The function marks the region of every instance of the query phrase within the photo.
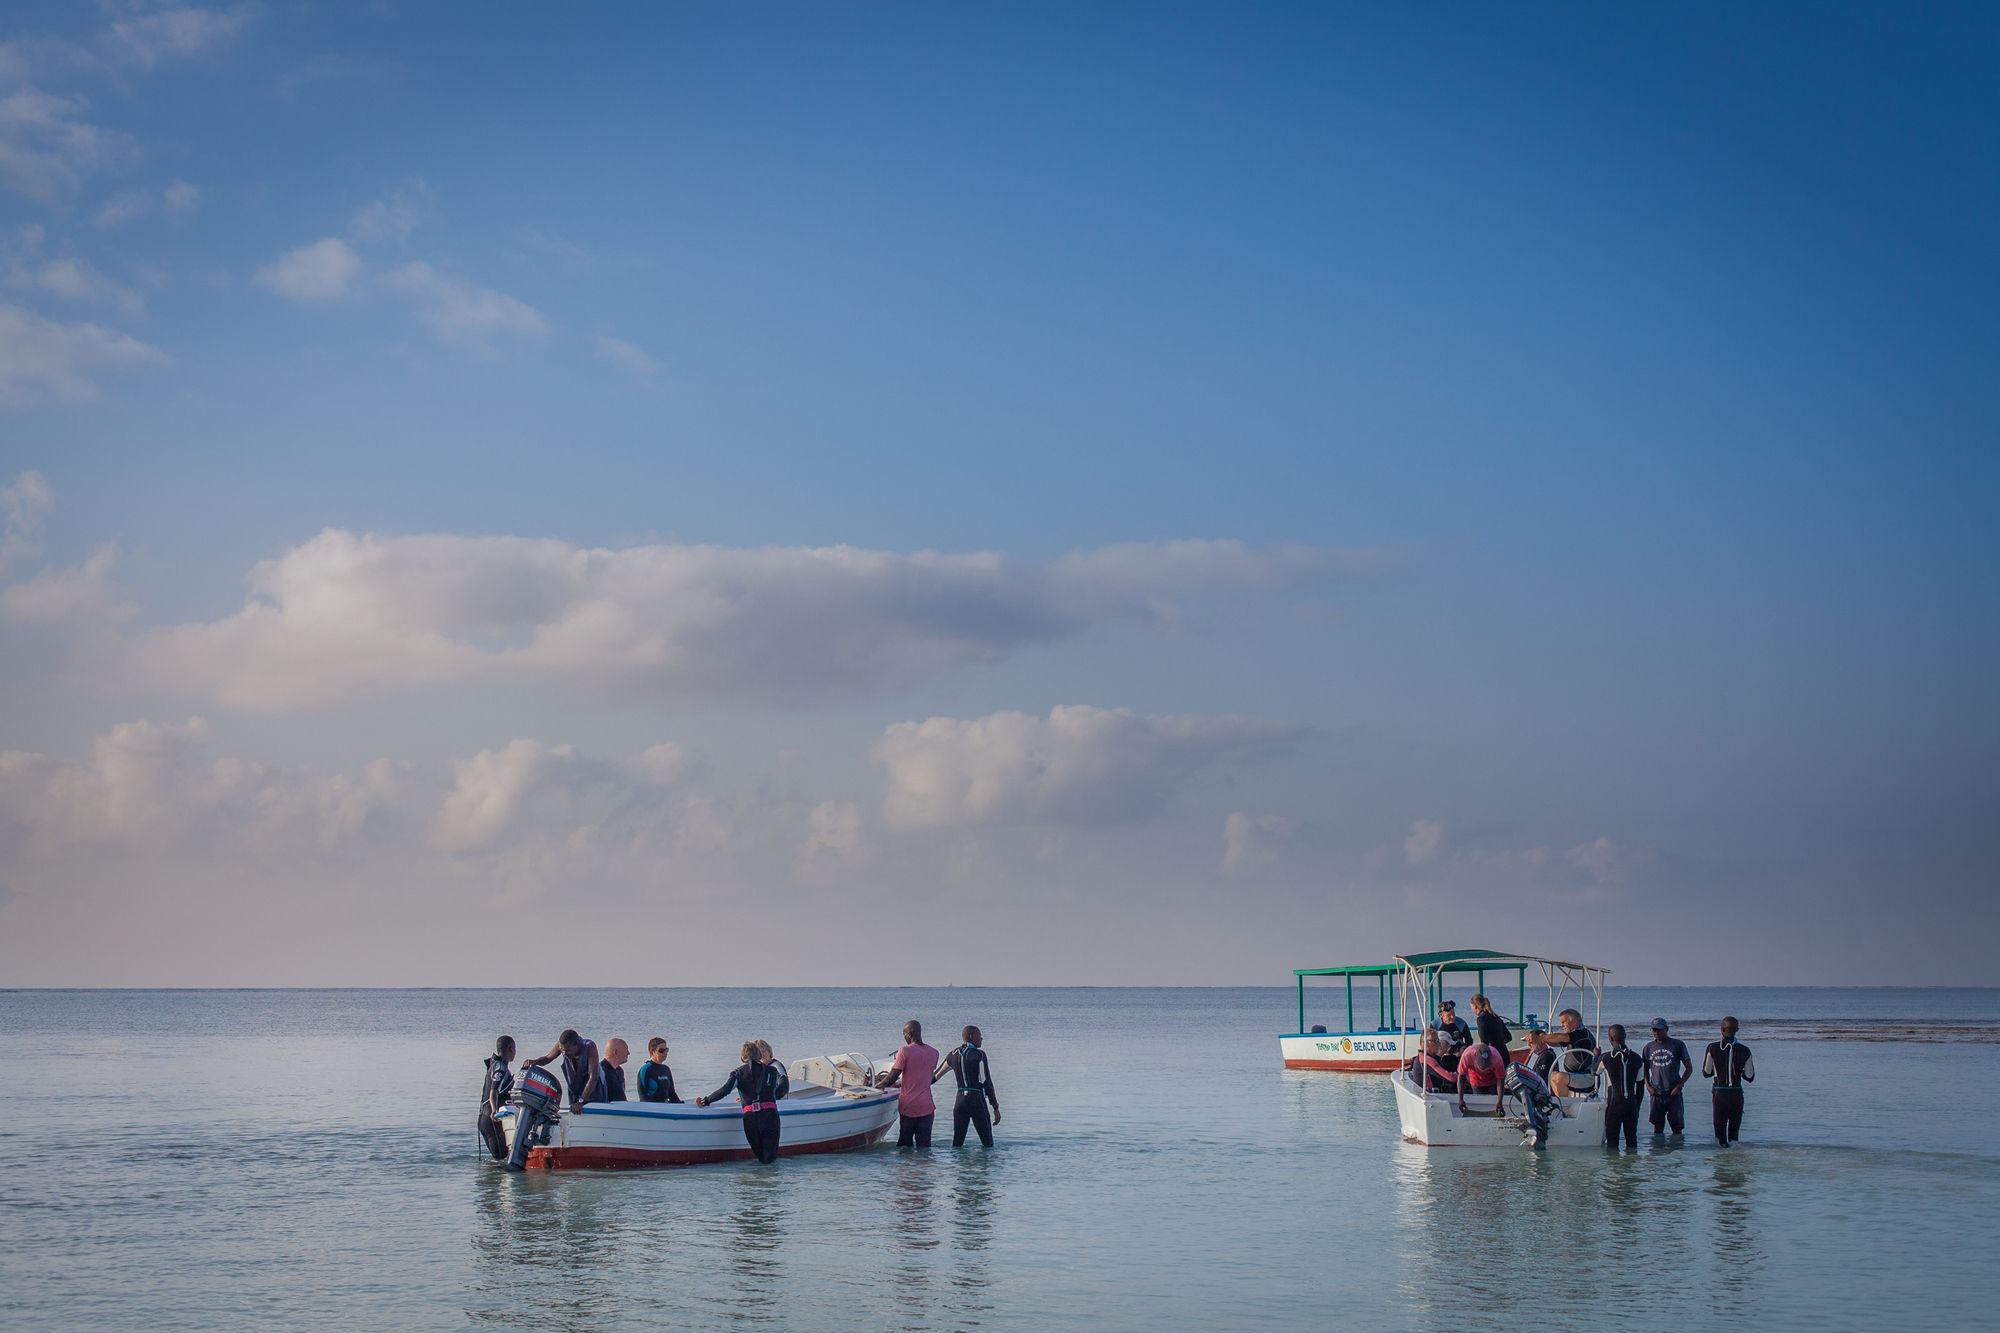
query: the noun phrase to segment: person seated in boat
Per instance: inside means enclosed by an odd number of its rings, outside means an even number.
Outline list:
[[[595,1043],[581,1037],[575,1029],[567,1029],[561,1034],[555,1047],[546,1056],[524,1062],[523,1068],[541,1068],[560,1058],[562,1062],[562,1074],[573,1112],[590,1101],[602,1100],[603,1092],[599,1054]]]
[[[1533,1136],[1533,1146],[1538,1149],[1545,1147],[1550,1119],[1564,1114],[1547,1083],[1528,1064],[1516,1064],[1509,1062],[1502,1085],[1502,1098],[1506,1092],[1512,1092],[1520,1099],[1524,1117]]]
[[[1572,1096],[1587,1097],[1597,1092],[1597,1054],[1593,1049],[1575,1047],[1561,1053],[1548,1080],[1552,1090],[1559,1096]]]
[[[784,1064],[776,1059],[771,1045],[768,1040],[758,1039],[757,1045],[762,1062],[771,1068],[775,1074],[775,1098],[781,1100],[789,1095],[790,1088],[788,1070]]]
[[[1442,1038],[1436,1029],[1426,1029],[1423,1049],[1406,1064],[1405,1069],[1414,1084],[1425,1093],[1449,1093],[1457,1087],[1456,1067]]]
[[[1474,1029],[1472,1043],[1460,1057],[1457,1068],[1456,1087],[1460,1114],[1467,1113],[1465,1098],[1468,1091],[1494,1095],[1497,1100],[1508,1063],[1508,1057],[1486,1041],[1482,1031]]]
[[[1547,1032],[1531,1029],[1528,1035],[1529,1048],[1524,1057],[1524,1061],[1538,1077],[1547,1082],[1557,1063],[1558,1052],[1550,1045]]]
[[[654,1037],[648,1041],[648,1060],[641,1066],[638,1076],[639,1099],[644,1102],[663,1103],[682,1103],[675,1089],[672,1071],[664,1062],[670,1048],[663,1037]]]
[[[1435,1030],[1439,1033],[1446,1046],[1446,1055],[1455,1061],[1471,1044],[1472,1039],[1468,1025],[1465,1020],[1456,1014],[1454,1001],[1447,999],[1439,1003],[1439,1012]]]
[[[613,1038],[606,1046],[599,1068],[601,1096],[591,1099],[607,1102],[627,1101],[624,1066],[629,1061],[629,1047],[622,1038]]]
[[[512,1036],[502,1035],[496,1041],[494,1054],[486,1059],[480,1107],[477,1122],[479,1132],[494,1160],[506,1160],[510,1153],[504,1130],[496,1116],[506,1105],[512,1093],[514,1078],[509,1066],[516,1054],[516,1044]]]
[[[1512,1033],[1505,1021],[1494,1010],[1485,994],[1474,994],[1470,1001],[1475,1017],[1476,1024],[1485,1041],[1499,1051],[1503,1058],[1511,1059],[1510,1053]]]
[[[1589,1028],[1582,1025],[1580,1012],[1573,1008],[1562,1010],[1558,1018],[1559,1030],[1548,1034],[1550,1044],[1572,1050],[1596,1051],[1596,1044],[1594,1035]]]
[[[741,1101],[744,1136],[757,1161],[767,1164],[774,1162],[778,1154],[781,1128],[777,1105],[776,1072],[762,1061],[759,1043],[754,1039],[743,1042],[740,1051],[741,1062],[716,1092],[696,1099],[697,1107],[705,1107],[734,1090]]]

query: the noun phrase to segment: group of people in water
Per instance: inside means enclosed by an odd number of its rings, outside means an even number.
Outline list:
[[[1664,1017],[1652,1020],[1652,1039],[1638,1053],[1628,1049],[1626,1028],[1614,1023],[1605,1030],[1609,1045],[1601,1051],[1577,1009],[1562,1010],[1557,1031],[1531,1030],[1527,1049],[1517,1061],[1511,1052],[1513,1033],[1483,994],[1469,1000],[1476,1021],[1471,1025],[1457,1015],[1454,1000],[1441,1001],[1435,1024],[1425,1029],[1423,1049],[1404,1064],[1410,1079],[1426,1093],[1455,1094],[1461,1114],[1467,1112],[1467,1092],[1494,1096],[1496,1112],[1510,1093],[1519,1099],[1535,1147],[1545,1147],[1551,1117],[1561,1113],[1558,1097],[1602,1094],[1605,1107],[1604,1146],[1636,1148],[1640,1107],[1650,1100],[1649,1122],[1655,1135],[1684,1133],[1684,1089],[1696,1072],[1686,1044],[1673,1037]],[[1725,1147],[1738,1141],[1744,1110],[1744,1087],[1756,1078],[1750,1048],[1737,1040],[1738,1020],[1728,1015],[1720,1023],[1720,1040],[1709,1043],[1700,1072],[1712,1081],[1713,1133]]]
[[[490,1154],[513,1170],[523,1170],[540,1125],[530,1124],[526,1098],[516,1110],[524,1117],[511,1148],[499,1117],[530,1072],[560,1061],[563,1089],[572,1112],[592,1103],[628,1101],[625,1070],[631,1051],[624,1038],[613,1038],[603,1047],[567,1028],[546,1055],[522,1062],[520,1081],[512,1068],[518,1050],[513,1036],[501,1035],[485,1064],[477,1126]],[[965,1026],[959,1047],[943,1055],[923,1042],[920,1022],[911,1019],[902,1027],[903,1042],[889,1068],[874,1076],[876,1087],[898,1090],[899,1147],[929,1147],[937,1109],[931,1087],[949,1071],[956,1076],[952,1146],[961,1148],[970,1128],[989,1149],[1001,1113],[979,1027]],[[716,1091],[693,1101],[703,1108],[734,1092],[740,1102],[744,1135],[753,1156],[764,1164],[777,1160],[780,1140],[779,1102],[790,1094],[790,1075],[765,1039],[743,1041],[737,1065]],[[670,1049],[664,1038],[654,1037],[647,1043],[648,1059],[637,1072],[637,1101],[682,1104],[666,1059]]]

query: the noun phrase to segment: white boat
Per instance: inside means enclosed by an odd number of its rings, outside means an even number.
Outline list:
[[[1490,988],[1495,1009],[1520,1035],[1510,1049],[1517,1061],[1526,1049],[1525,1032],[1545,1024],[1526,1009],[1528,969],[1541,961],[1488,950],[1460,950],[1447,953],[1398,957],[1393,963],[1295,969],[1298,999],[1298,1031],[1280,1035],[1281,1056],[1285,1069],[1388,1073],[1401,1068],[1422,1050],[1422,1021],[1412,1014],[1435,1014],[1445,976],[1468,978],[1476,992],[1488,992],[1490,974],[1497,980]],[[1344,985],[1334,991],[1334,1019],[1344,1018],[1344,1025],[1306,1027],[1308,978],[1318,979],[1315,996],[1326,995],[1326,982],[1338,981]],[[1412,960],[1440,962],[1429,974],[1426,988],[1409,994],[1400,984]],[[1376,1024],[1366,1023],[1367,982],[1372,980],[1377,994]],[[1515,987],[1503,985],[1508,972],[1515,976]],[[1356,978],[1363,982],[1357,1004]],[[1407,1002],[1414,1000],[1418,1010],[1412,1011]]]
[[[728,1100],[703,1109],[692,1103],[625,1102],[590,1103],[577,1110],[564,1109],[550,1131],[548,1145],[531,1147],[526,1164],[529,1169],[616,1168],[680,1166],[751,1158],[738,1105]],[[874,1144],[897,1120],[898,1092],[876,1090],[870,1084],[877,1066],[858,1054],[806,1058],[788,1066],[792,1089],[778,1104],[781,1156],[842,1151]],[[500,1115],[511,1150],[519,1122],[518,1107],[509,1106]]]
[[[1534,1139],[1518,1095],[1466,1093],[1462,1114],[1457,1093],[1425,1093],[1405,1071],[1399,1068],[1391,1077],[1402,1138],[1426,1146],[1518,1147]],[[1573,985],[1580,1001],[1587,992],[1595,997],[1594,1035],[1602,1029],[1602,991],[1608,968],[1481,950],[1466,950],[1399,957],[1401,1013],[1408,1015],[1434,1014],[1444,975],[1474,971],[1481,974],[1517,970],[1524,998],[1526,970],[1539,967],[1547,984],[1549,1013],[1556,1013]],[[1560,1113],[1549,1115],[1546,1147],[1598,1147],[1603,1141],[1604,1105],[1598,1094],[1554,1098]],[[1421,1043],[1421,1031],[1404,1033]]]

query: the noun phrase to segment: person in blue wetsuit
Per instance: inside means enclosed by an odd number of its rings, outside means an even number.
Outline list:
[[[524,1067],[543,1067],[560,1058],[562,1062],[562,1073],[572,1111],[591,1101],[603,1099],[603,1083],[599,1071],[601,1062],[596,1044],[583,1038],[573,1029],[568,1029],[561,1034],[555,1047],[546,1056],[524,1062]]]
[[[780,1122],[776,1071],[762,1061],[758,1042],[754,1039],[742,1043],[740,1054],[741,1063],[714,1093],[696,1099],[696,1106],[705,1107],[735,1090],[741,1103],[744,1135],[752,1153],[759,1162],[769,1164],[777,1159],[780,1143]]]
[[[516,1045],[512,1036],[502,1035],[496,1041],[494,1054],[486,1059],[477,1127],[494,1160],[506,1160],[510,1153],[504,1131],[496,1117],[511,1096],[514,1079],[509,1066],[516,1054]]]
[[[613,1038],[606,1047],[598,1071],[600,1096],[587,1098],[586,1101],[620,1102],[627,1100],[623,1065],[629,1060],[629,1047],[622,1038]]]
[[[982,1035],[978,1027],[968,1025],[962,1029],[962,1045],[944,1057],[943,1065],[956,1075],[957,1093],[953,1110],[953,1147],[963,1147],[968,1127],[976,1130],[983,1147],[991,1148],[993,1144],[992,1126],[1000,1121],[1000,1110],[990,1071],[990,1063],[982,1048]]]
[[[1680,1135],[1684,1129],[1683,1088],[1696,1069],[1685,1044],[1670,1036],[1665,1018],[1656,1018],[1652,1024],[1653,1038],[1641,1053],[1646,1065],[1646,1078],[1650,1099],[1649,1118],[1654,1135],[1662,1134],[1664,1126],[1670,1126],[1673,1134]]]
[[[681,1103],[675,1088],[672,1070],[664,1063],[670,1048],[663,1037],[654,1037],[648,1043],[649,1060],[641,1066],[638,1076],[639,1099],[644,1102],[663,1103]]]
[[[1721,1040],[1707,1045],[1702,1073],[1712,1079],[1713,1131],[1719,1144],[1727,1146],[1737,1142],[1744,1110],[1744,1085],[1755,1080],[1754,1066],[1749,1048],[1735,1039],[1740,1026],[1734,1016],[1725,1016],[1720,1023]]]

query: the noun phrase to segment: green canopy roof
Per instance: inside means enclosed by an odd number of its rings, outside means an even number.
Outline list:
[[[1393,976],[1401,972],[1402,966],[1398,963],[1386,965],[1364,965],[1303,969],[1295,969],[1295,976]]]
[[[1417,969],[1473,970],[1544,964],[1576,970],[1608,973],[1608,969],[1571,962],[1482,949],[1466,949],[1399,956],[1398,962]]]

